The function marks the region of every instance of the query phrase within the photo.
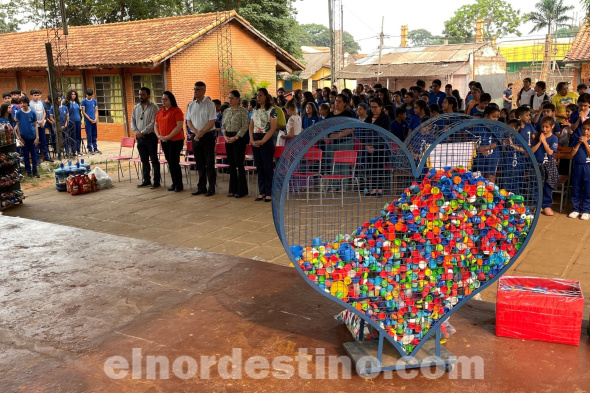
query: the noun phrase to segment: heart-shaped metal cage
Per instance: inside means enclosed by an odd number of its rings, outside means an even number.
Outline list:
[[[518,133],[503,123],[479,119],[459,114],[450,114],[430,119],[411,132],[404,143],[389,131],[375,125],[348,118],[335,118],[322,121],[305,130],[289,143],[277,164],[273,186],[273,216],[278,235],[295,268],[313,288],[359,316],[393,344],[404,358],[411,358],[424,343],[459,306],[500,277],[518,257],[530,239],[539,215],[542,192],[539,168],[532,150]],[[526,234],[520,234],[518,249],[510,259],[486,269],[485,279],[481,280],[485,265],[466,273],[473,273],[468,278],[462,269],[450,276],[442,261],[435,268],[432,259],[425,259],[429,239],[422,238],[423,233],[412,234],[417,240],[401,242],[397,240],[422,227],[414,225],[395,227],[389,246],[399,242],[404,248],[384,257],[383,242],[369,245],[370,236],[358,238],[363,228],[370,228],[381,217],[386,217],[389,205],[419,185],[425,176],[432,176],[433,169],[462,168],[463,178],[472,182],[474,187],[484,185],[489,188],[462,202],[469,203],[472,209],[502,207],[505,227],[500,222],[499,232],[513,230],[507,220],[522,229],[526,224]],[[420,329],[421,333],[408,335],[408,329],[424,322],[424,313],[416,314],[424,304],[423,292],[417,292],[423,284],[425,268],[438,275],[434,295],[442,287],[451,294],[451,301],[443,300],[438,317]],[[440,212],[430,212],[416,222],[432,226],[433,219],[450,218],[441,213],[452,201],[450,193],[459,187],[446,179],[438,191],[443,202],[430,201],[434,208],[440,207]],[[310,262],[302,265],[302,253],[329,249],[334,248],[325,262],[308,254]],[[400,265],[405,265],[404,280],[393,290],[382,278],[395,271],[394,280],[401,280]],[[465,234],[481,241],[488,238],[479,231],[480,219],[473,233]],[[401,304],[406,311],[400,326],[399,310]],[[404,207],[424,212],[424,206]],[[493,257],[483,256],[483,263],[488,263]],[[337,249],[336,242],[350,246]],[[358,262],[342,264],[344,259]],[[367,265],[359,263],[359,256]]]

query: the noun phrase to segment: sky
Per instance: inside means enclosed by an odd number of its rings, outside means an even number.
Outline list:
[[[378,48],[382,17],[384,16],[384,34],[391,37],[384,39],[384,46],[398,46],[400,42],[401,25],[407,24],[409,30],[426,29],[435,35],[441,35],[444,28],[444,21],[450,19],[458,8],[464,5],[473,4],[474,0],[454,0],[450,1],[430,0],[422,0],[418,2],[393,0],[342,0],[343,8],[344,30],[351,33],[361,47],[360,53],[369,53]],[[296,0],[294,4],[298,13],[296,18],[300,24],[318,23],[329,27],[328,0]],[[521,13],[528,13],[534,10],[534,6],[538,0],[508,0],[514,10],[521,10]],[[582,21],[584,14],[579,0],[565,0],[563,4],[574,6],[575,9],[570,16],[578,19],[578,26]],[[529,37],[539,38],[544,36],[544,32],[529,33],[533,26],[530,22],[521,26],[522,38]]]

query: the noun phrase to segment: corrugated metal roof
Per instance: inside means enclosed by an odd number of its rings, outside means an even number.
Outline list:
[[[422,46],[416,47],[399,47],[383,48],[381,64],[399,64],[422,63],[455,62],[464,62],[469,60],[470,54],[486,46],[490,46],[490,43],[466,43],[468,44],[445,45]],[[369,55],[356,63],[360,65],[365,65],[378,64],[379,59],[378,54],[378,50]]]
[[[301,73],[300,77],[303,79],[308,79],[312,77],[315,73],[323,67],[327,67],[330,68],[330,53],[323,53],[303,53],[303,57],[306,63],[305,70]]]
[[[437,63],[398,64],[381,65],[381,73],[380,78],[395,77],[399,78],[406,77],[424,77],[441,76],[453,74],[459,70],[466,62],[439,62]],[[350,79],[358,79],[373,78],[377,75],[378,65],[373,65],[366,66],[355,64],[351,64],[346,67],[338,74],[339,78]]]

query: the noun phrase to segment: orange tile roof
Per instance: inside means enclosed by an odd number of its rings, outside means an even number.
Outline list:
[[[590,61],[590,26],[588,22],[584,22],[577,33],[570,50],[563,61],[567,62]]]
[[[254,28],[234,11],[221,15],[218,21],[215,13],[201,14],[96,25],[70,27],[67,37],[69,68],[94,68],[134,66],[153,67],[186,47],[223,23],[230,21],[236,21],[244,26],[264,42],[275,50],[278,60],[296,70],[303,70],[305,66]],[[39,30],[25,32],[0,34],[1,42],[26,42],[28,45],[21,45],[8,56],[0,57],[0,71],[43,69],[47,68],[47,62],[44,45],[47,40],[47,30]]]

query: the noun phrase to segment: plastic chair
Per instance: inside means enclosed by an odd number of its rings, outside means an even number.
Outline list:
[[[322,175],[320,178],[320,195],[322,195],[323,189],[323,180],[340,182],[341,206],[344,206],[344,187],[345,181],[349,179],[352,181],[357,183],[357,189],[359,197],[359,201],[361,200],[360,185],[359,181],[355,174],[357,163],[357,152],[350,150],[343,150],[339,151],[335,151],[334,156],[331,174],[327,175]],[[349,175],[344,175],[336,174],[336,164],[342,164],[347,165],[352,168],[352,173]]]
[[[286,148],[286,146],[275,146],[275,148],[273,156],[274,159],[280,159],[280,158],[284,152]]]
[[[219,163],[217,163],[217,160],[223,160],[227,158],[227,155],[225,146],[225,142],[221,143],[216,143],[215,148],[215,161],[216,159],[215,168],[216,170],[221,169],[229,168],[229,164]],[[223,178],[223,171],[222,173],[222,180]]]
[[[253,153],[252,146],[253,145],[250,144],[246,145],[244,167],[249,179],[250,179],[250,173],[255,174],[257,169],[256,166],[252,165],[246,165],[249,161],[253,163]],[[249,193],[251,188],[252,187],[248,187]],[[250,180],[247,181],[250,183]]]
[[[572,163],[572,155],[573,147],[559,147],[553,158],[557,161],[558,166],[561,159],[569,159],[568,174],[566,175],[559,175],[559,181],[557,190],[553,190],[553,194],[557,193],[561,195],[560,206],[559,212],[563,211],[564,200],[569,193],[569,189],[571,181]]]
[[[190,188],[192,188],[192,180],[190,176],[190,167],[192,166],[196,166],[196,161],[194,161],[194,158],[192,145],[192,141],[187,141],[186,146],[186,152],[185,161],[180,161],[180,165],[183,169],[184,167],[187,184],[189,184]],[[193,157],[193,160],[188,159]]]
[[[165,176],[165,170],[162,170],[162,166],[168,165],[168,161],[165,159],[159,158],[163,155],[164,155],[162,148],[161,140],[158,140],[159,147],[159,151],[158,155],[159,159],[159,163],[161,168],[161,176],[163,180],[164,186],[166,185]]]
[[[124,178],[124,176],[121,165],[121,161],[130,160],[132,159],[135,151],[135,142],[136,142],[135,138],[129,137],[124,137],[121,141],[119,155],[115,156],[107,157],[105,164],[105,170],[108,174],[108,164],[109,160],[113,161],[117,161],[118,165],[117,167],[118,171],[118,181],[120,182],[121,174]],[[123,148],[131,148],[131,155],[123,155]],[[131,183],[131,176],[129,176],[129,180]]]
[[[314,148],[310,148],[304,155],[302,159],[302,164],[306,164],[306,172],[302,173],[294,172],[292,177],[297,179],[306,178],[306,200],[309,200],[310,185],[309,183],[311,178],[315,177],[319,177],[321,183],[321,163],[323,155],[323,151],[319,149]],[[311,165],[317,165],[317,171],[307,172],[307,168]]]

